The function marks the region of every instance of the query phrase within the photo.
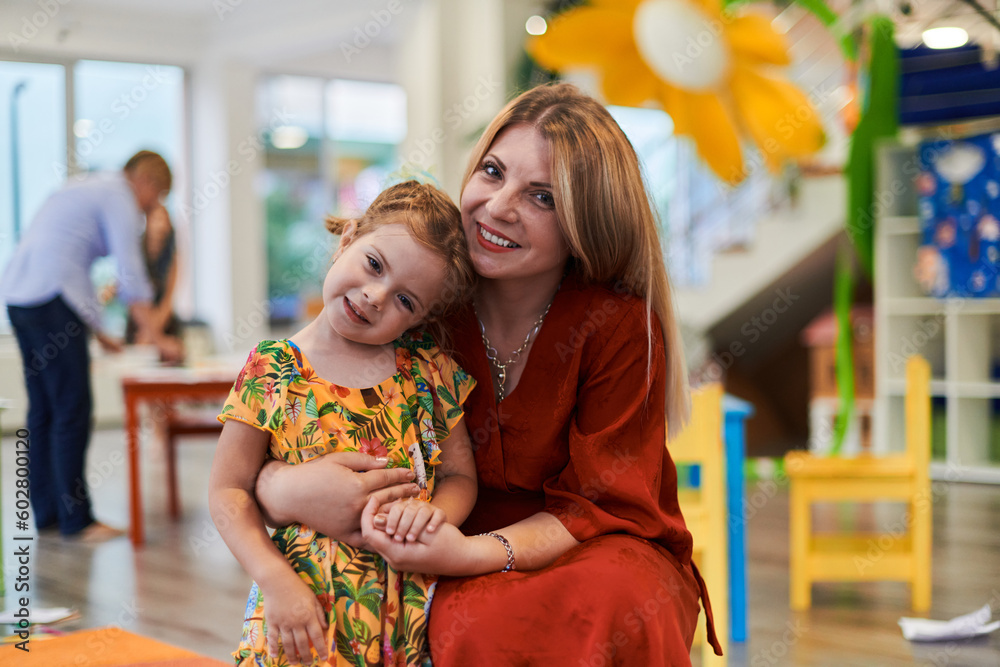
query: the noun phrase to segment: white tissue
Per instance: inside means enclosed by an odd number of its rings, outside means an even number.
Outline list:
[[[969,638],[987,634],[1000,628],[1000,621],[991,622],[992,613],[990,605],[986,604],[981,608],[971,613],[945,621],[903,617],[898,620],[905,639],[912,641],[944,641]]]

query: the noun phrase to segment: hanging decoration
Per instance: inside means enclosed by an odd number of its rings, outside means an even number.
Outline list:
[[[655,102],[672,117],[676,133],[692,137],[699,154],[718,177],[730,184],[740,183],[747,174],[741,143],[752,143],[760,150],[765,164],[775,172],[788,160],[814,154],[824,143],[823,125],[809,97],[777,71],[791,62],[784,37],[772,27],[770,18],[743,7],[724,9],[719,0],[593,0],[589,5],[577,6],[554,17],[546,33],[528,40],[527,51],[542,66],[558,72],[584,67],[596,68],[601,77],[601,89],[608,104],[636,107]]]
[[[866,64],[866,87],[861,118],[852,136],[848,164],[845,170],[848,175],[848,204],[846,232],[859,259],[859,263],[869,280],[873,278],[874,254],[875,145],[879,141],[896,136],[898,129],[899,74],[894,25],[889,17],[875,14],[866,24],[867,44],[870,55]],[[841,260],[836,267],[834,309],[838,324],[838,334],[835,372],[838,384],[839,404],[832,452],[835,456],[840,453],[854,410],[855,390],[853,372],[853,348],[850,315],[853,293],[853,263]]]

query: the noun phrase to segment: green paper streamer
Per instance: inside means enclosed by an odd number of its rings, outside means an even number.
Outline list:
[[[870,37],[871,55],[866,78],[868,86],[864,111],[852,138],[847,167],[848,183],[848,208],[847,235],[854,245],[869,280],[873,276],[874,217],[871,212],[874,196],[874,154],[876,142],[884,138],[895,137],[898,131],[898,99],[899,89],[898,54],[894,39],[894,27],[890,18],[878,15],[870,20]]]
[[[870,52],[867,75],[868,88],[863,113],[852,137],[847,168],[848,186],[848,204],[846,232],[869,279],[874,275],[874,233],[875,219],[873,214],[875,167],[875,144],[881,139],[895,137],[898,131],[898,54],[894,39],[894,23],[886,16],[875,16],[869,22]],[[840,405],[835,425],[832,454],[840,455],[848,426],[853,415],[855,393],[853,372],[852,331],[850,318],[853,286],[853,265],[842,258],[838,263],[835,279],[834,306],[838,329],[836,352],[836,373]]]
[[[854,285],[852,256],[847,246],[842,246],[839,251],[834,284],[834,311],[837,323],[837,336],[835,346],[835,364],[839,402],[839,407],[834,426],[834,440],[830,452],[832,456],[840,456],[844,440],[854,412],[855,390],[853,367],[853,332],[851,320],[851,310]]]

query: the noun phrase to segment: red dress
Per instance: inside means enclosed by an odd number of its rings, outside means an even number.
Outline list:
[[[480,383],[465,402],[465,417],[476,455],[479,484],[478,502],[462,529],[467,535],[498,529],[544,510],[554,515],[581,544],[542,570],[440,580],[432,604],[428,627],[434,667],[537,665],[688,665],[701,597],[712,619],[703,582],[691,563],[692,541],[678,506],[676,469],[665,446],[665,364],[659,326],[654,327],[653,383],[647,384],[646,304],[639,299],[596,286],[586,286],[567,276],[532,347],[528,362],[514,391],[499,405],[490,389],[490,369],[475,316],[470,307],[451,320],[456,361]],[[708,638],[719,651],[711,621]]]

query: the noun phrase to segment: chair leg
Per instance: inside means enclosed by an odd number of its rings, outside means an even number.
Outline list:
[[[931,604],[932,576],[931,562],[932,554],[932,519],[930,489],[928,484],[926,495],[918,493],[916,498],[910,503],[913,520],[911,532],[913,556],[913,578],[911,583],[912,607],[914,611],[923,612],[929,611]]]
[[[172,520],[178,520],[180,516],[180,511],[177,482],[176,457],[176,440],[175,435],[168,426],[167,431],[165,452],[167,468],[168,504],[168,511],[169,515]]]
[[[790,520],[790,605],[793,610],[805,610],[811,607],[811,581],[807,563],[811,528],[810,504],[800,485],[793,479],[790,483],[789,508]]]

